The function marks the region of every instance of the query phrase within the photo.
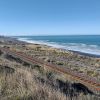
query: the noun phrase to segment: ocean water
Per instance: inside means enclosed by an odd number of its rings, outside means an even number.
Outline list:
[[[68,50],[78,51],[81,52],[91,54],[100,55],[100,35],[61,35],[63,36],[59,35],[61,36],[18,36],[16,37],[18,40],[25,41],[30,43],[43,44],[54,47],[63,49]]]

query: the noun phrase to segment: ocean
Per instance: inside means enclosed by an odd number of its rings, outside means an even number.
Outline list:
[[[29,43],[42,44],[50,46],[57,48],[60,48],[66,50],[78,51],[79,52],[91,54],[96,55],[100,55],[100,35],[60,35],[58,36],[16,36],[17,39],[23,41],[25,41]]]

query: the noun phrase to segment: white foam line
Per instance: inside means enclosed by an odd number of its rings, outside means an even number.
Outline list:
[[[55,48],[59,48],[69,50],[77,51],[81,52],[86,53],[97,55],[100,55],[100,47],[99,47],[96,45],[88,45],[80,43],[64,43],[60,44],[55,42],[48,42],[47,40],[45,41],[39,41],[41,40],[37,41],[33,40],[28,40],[28,38],[20,38],[17,40],[24,41],[30,43],[41,44],[51,46]]]

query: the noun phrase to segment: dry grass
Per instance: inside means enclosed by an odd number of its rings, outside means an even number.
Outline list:
[[[71,98],[71,96],[66,95],[62,93],[59,89],[55,89],[50,86],[51,85],[43,84],[39,81],[37,81],[36,76],[35,78],[36,72],[34,71],[32,71],[28,69],[29,70],[25,69],[20,69],[22,68],[18,69],[12,74],[8,73],[9,74],[2,72],[4,73],[0,73],[0,100],[100,100],[90,95],[81,95]]]
[[[63,99],[61,100],[66,100],[66,96],[64,96],[64,94],[59,92],[59,91],[54,90],[54,89],[49,86],[49,87],[45,84],[40,83],[42,82],[37,82],[33,73],[30,72],[32,71],[28,72],[30,71],[19,69],[21,70],[16,71],[12,76],[12,74],[8,74],[4,73],[0,74],[0,98],[1,98],[0,100],[59,100]]]
[[[8,65],[8,67],[14,68],[15,71],[12,73],[8,73],[10,72],[3,69],[1,72],[2,68],[0,70],[0,100],[100,100],[100,98],[96,96],[92,95],[89,94],[85,95],[81,93],[78,93],[79,95],[72,96],[71,92],[70,91],[67,87],[65,91],[69,91],[69,92],[65,92],[68,94],[63,93],[60,89],[62,88],[55,88],[51,86],[53,85],[47,84],[49,80],[51,82],[49,83],[54,83],[55,85],[56,77],[60,77],[60,79],[62,79],[59,74],[60,73],[56,73],[56,76],[53,71],[47,71],[50,69],[46,69],[44,73],[44,71],[40,66],[36,65],[29,67],[29,65],[25,66],[25,64],[17,62],[7,58],[4,58],[2,61],[2,58],[0,62],[7,63]],[[42,78],[40,77],[44,78],[45,82],[42,83],[40,79]],[[48,79],[52,77],[53,79],[51,80]],[[76,55],[74,58],[77,59]],[[82,62],[84,63],[84,58]],[[52,76],[52,72],[54,75]],[[60,65],[62,64],[61,62]],[[14,66],[16,65],[17,67]],[[72,58],[73,60],[73,57]],[[80,57],[79,58],[80,60]],[[77,92],[76,93],[77,95]]]

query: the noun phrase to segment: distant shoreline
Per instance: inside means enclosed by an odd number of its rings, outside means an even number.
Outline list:
[[[92,54],[81,52],[80,51],[68,50],[70,51],[74,53],[75,53],[85,56],[96,58],[100,58],[100,55]]]
[[[87,56],[87,57],[100,58],[100,55],[92,54],[79,51],[71,50],[67,50],[59,47],[59,48],[53,46],[47,45],[49,44],[44,44],[40,43],[42,44],[36,43],[32,43],[31,41],[31,43],[27,41],[19,40],[18,38],[14,37],[6,37],[2,36],[4,37],[0,36],[0,38],[11,39],[12,41],[17,43],[17,42],[20,44],[24,44],[22,43],[29,44],[38,44],[42,46],[48,46],[49,47],[59,49],[57,50],[67,51],[80,55]],[[19,41],[20,42],[18,42],[18,41]]]
[[[100,55],[92,54],[79,51],[72,50],[68,50],[61,48],[54,47],[47,44],[44,44],[40,43],[42,44],[37,43],[33,43],[28,41],[20,40],[17,38],[15,38],[16,40],[27,43],[32,44],[38,44],[44,46],[45,45],[49,47],[51,47],[62,50],[71,52],[85,56],[96,58],[100,58]]]

